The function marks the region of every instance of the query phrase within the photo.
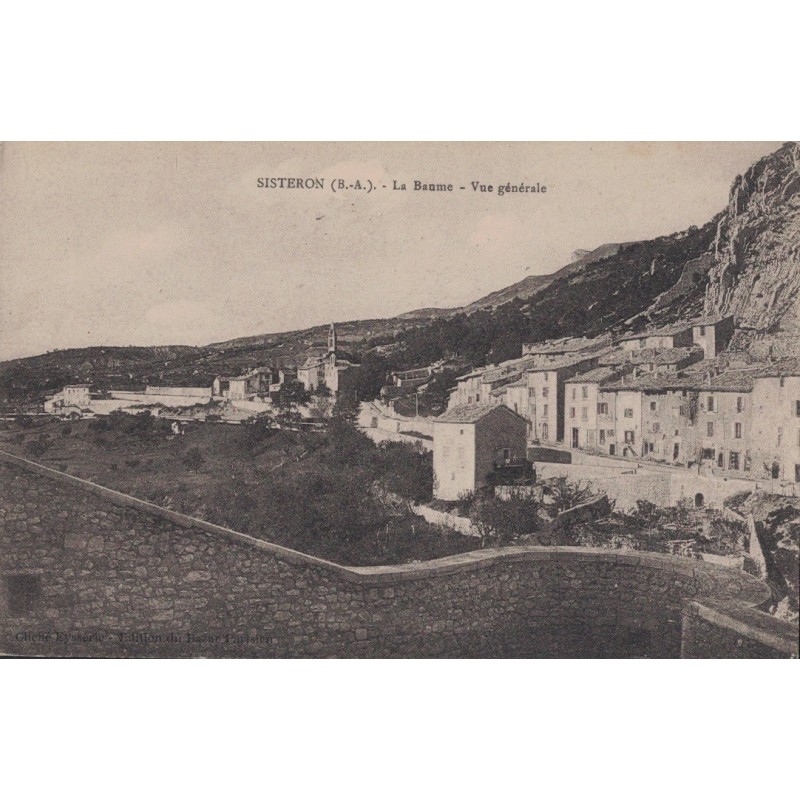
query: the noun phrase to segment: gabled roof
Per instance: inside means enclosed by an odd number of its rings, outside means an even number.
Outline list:
[[[689,321],[676,323],[658,328],[629,334],[622,337],[619,341],[627,341],[648,338],[654,336],[664,336],[675,335],[685,331],[693,327],[693,322]]]
[[[554,340],[549,340],[539,343],[525,343],[522,345],[526,355],[554,355],[579,352],[592,349],[596,349],[608,344],[608,337],[589,338],[583,337],[567,337]]]
[[[550,363],[527,367],[524,372],[547,372],[574,366],[588,360],[599,358],[600,352],[586,351],[570,355],[566,355]]]
[[[472,424],[476,423],[493,413],[505,413],[510,414],[519,419],[527,424],[526,420],[505,405],[497,404],[476,404],[462,404],[449,409],[439,417],[434,418],[434,422],[439,423],[449,423]]]
[[[651,348],[628,350],[619,349],[603,355],[600,359],[600,363],[607,366],[629,364],[641,364],[652,363],[658,365],[676,364],[688,359],[701,357],[704,353],[703,348],[693,346],[691,347],[669,348]]]
[[[607,366],[602,366],[593,369],[586,372],[580,373],[566,380],[565,383],[596,383],[603,384],[617,379],[620,375],[619,371]]]

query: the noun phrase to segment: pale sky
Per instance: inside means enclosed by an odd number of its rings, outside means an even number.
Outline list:
[[[573,250],[663,235],[704,223],[725,206],[732,179],[781,143],[596,143],[416,144],[358,143],[290,144],[7,143],[0,153],[0,360],[61,348],[100,345],[200,344],[351,319],[385,317],[422,307],[462,305],[532,274],[545,274],[567,264]],[[257,177],[324,177],[324,191],[257,188]],[[499,195],[473,192],[469,182],[546,184],[547,193]],[[379,186],[405,183],[409,191],[331,192],[334,178],[370,180]],[[413,180],[455,184],[453,193],[413,192]]]

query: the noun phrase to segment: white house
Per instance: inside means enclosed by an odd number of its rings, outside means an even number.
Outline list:
[[[487,477],[495,467],[501,464],[521,463],[526,458],[527,420],[504,405],[497,405],[473,403],[454,407],[435,419],[433,427],[433,441],[434,497],[445,500],[456,500],[460,495],[474,490],[487,483]]]

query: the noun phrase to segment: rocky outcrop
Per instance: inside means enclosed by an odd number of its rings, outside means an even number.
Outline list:
[[[732,186],[728,206],[719,219],[713,248],[714,264],[710,271],[705,300],[706,313],[735,315],[739,327],[777,336],[800,335],[800,162],[800,144],[788,143],[754,165],[742,176],[737,177]]]

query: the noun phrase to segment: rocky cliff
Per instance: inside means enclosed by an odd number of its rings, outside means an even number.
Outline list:
[[[704,309],[709,313],[733,314],[742,330],[741,343],[758,347],[772,340],[786,344],[800,335],[800,180],[800,144],[789,142],[778,150],[756,163],[742,176],[737,177],[732,186],[728,205],[718,220],[713,249],[713,263],[709,272]]]

